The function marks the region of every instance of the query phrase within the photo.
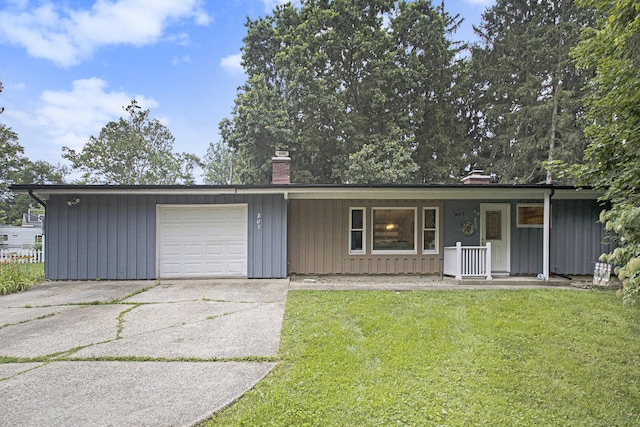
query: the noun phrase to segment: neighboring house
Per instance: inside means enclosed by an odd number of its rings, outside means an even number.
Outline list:
[[[600,210],[597,191],[557,185],[500,185],[487,183],[487,177],[475,173],[460,185],[316,185],[284,184],[237,186],[117,186],[17,185],[12,187],[13,192],[28,193],[46,203],[46,278],[54,280],[133,279],[222,277],[281,278],[293,274],[442,274],[457,242],[471,246],[483,246],[491,242],[491,276],[510,275],[591,274],[599,255],[609,249],[603,242],[606,232],[597,221]],[[471,263],[487,262],[481,257]]]
[[[0,249],[32,249],[36,243],[42,243],[43,230],[41,226],[34,226],[30,227],[24,226],[0,225]]]

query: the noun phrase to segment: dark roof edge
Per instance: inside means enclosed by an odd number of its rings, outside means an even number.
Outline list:
[[[594,186],[579,186],[548,184],[520,184],[516,185],[506,184],[262,184],[240,185],[113,185],[86,185],[64,184],[15,184],[8,187],[13,192],[25,192],[31,190],[66,190],[85,191],[98,190],[102,191],[145,190],[178,190],[182,189],[221,190],[232,190],[236,189],[249,190],[253,189],[260,190],[269,189],[286,191],[290,189],[410,189],[505,189],[524,189],[585,190],[594,190]]]

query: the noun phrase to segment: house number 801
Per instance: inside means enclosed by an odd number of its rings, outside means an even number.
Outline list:
[[[262,219],[261,213],[257,213],[256,220],[257,229],[259,230],[261,229]]]

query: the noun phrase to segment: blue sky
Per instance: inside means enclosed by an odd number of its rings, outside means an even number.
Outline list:
[[[222,118],[230,116],[237,89],[246,79],[239,64],[246,17],[254,19],[269,13],[280,0],[33,0],[0,0],[0,79],[5,89],[0,95],[0,106],[6,107],[0,121],[18,133],[20,142],[30,160],[45,160],[55,164],[62,163],[62,145],[79,150],[92,134],[97,136],[105,124],[126,114],[122,109],[133,97],[167,126],[176,138],[175,150],[203,156],[211,142],[219,142],[218,124]],[[484,10],[494,0],[446,0],[445,7],[452,14],[459,13],[465,20],[457,38],[467,41],[473,39],[472,25],[477,25]]]

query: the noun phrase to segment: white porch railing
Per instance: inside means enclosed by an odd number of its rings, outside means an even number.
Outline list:
[[[44,250],[18,249],[2,249],[0,252],[0,263],[18,263],[22,264],[33,263],[37,263],[44,262]]]
[[[444,275],[454,276],[456,280],[462,280],[463,277],[484,277],[488,280],[492,280],[491,271],[491,243],[487,242],[486,246],[462,246],[461,242],[457,242],[455,247],[444,247]]]

